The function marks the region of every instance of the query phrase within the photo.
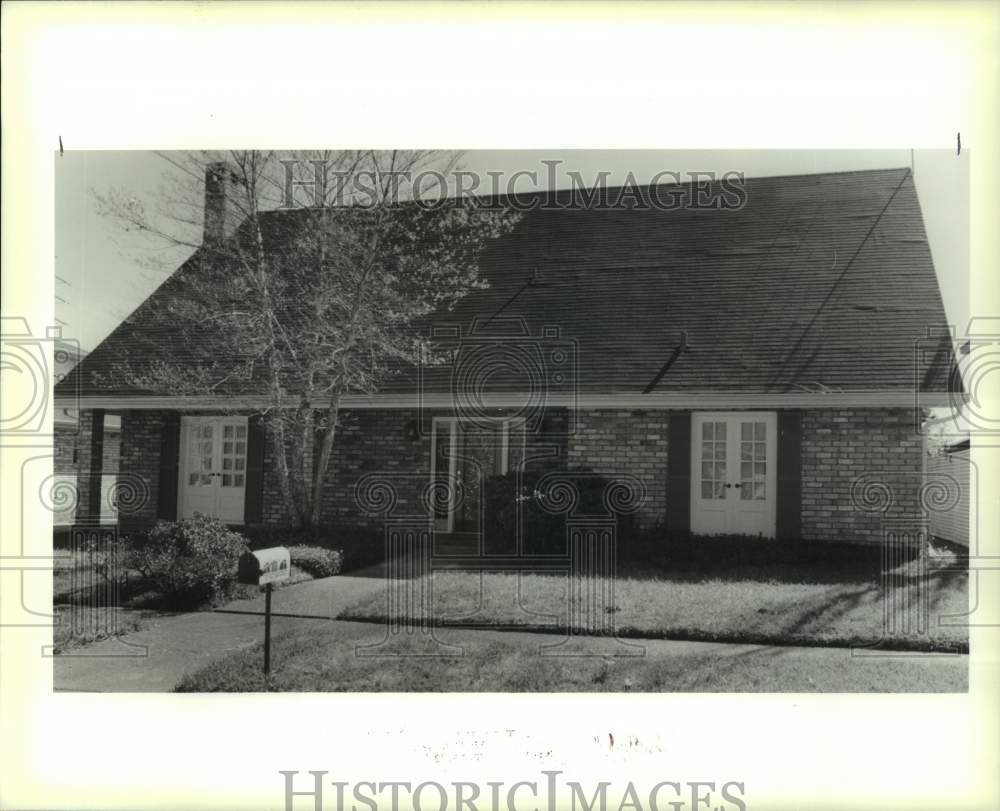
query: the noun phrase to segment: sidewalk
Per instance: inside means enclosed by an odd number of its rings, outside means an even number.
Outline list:
[[[264,594],[251,599],[234,601],[219,611],[204,611],[164,616],[154,620],[141,630],[121,637],[105,639],[84,647],[71,649],[53,659],[53,684],[56,691],[158,692],[171,691],[181,677],[232,651],[252,646],[262,641],[264,632]],[[272,614],[303,614],[333,617],[349,604],[384,589],[384,580],[378,567],[352,575],[343,575],[310,581],[274,591],[272,599]],[[272,637],[310,622],[324,623],[322,619],[302,619],[274,616],[272,620]],[[247,615],[229,612],[256,612]]]

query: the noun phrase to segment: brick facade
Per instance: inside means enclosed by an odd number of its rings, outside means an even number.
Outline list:
[[[570,468],[589,468],[606,477],[627,474],[637,477],[644,487],[644,497],[638,511],[639,526],[648,528],[663,520],[666,508],[666,489],[669,411],[661,411],[590,409],[577,411],[575,430],[569,437],[567,458]]]
[[[807,540],[841,540],[868,543],[880,542],[882,519],[921,519],[923,439],[914,429],[912,412],[904,408],[802,410],[801,467],[801,536]],[[393,484],[397,515],[420,514],[424,508],[420,499],[429,479],[431,447],[430,415],[402,409],[343,412],[323,502],[322,523],[379,523],[382,517],[359,509],[356,488],[365,475],[378,473]],[[584,409],[577,412],[567,436],[565,414],[553,414],[546,420],[546,433],[529,433],[525,440],[526,456],[545,455],[548,466],[590,469],[606,477],[627,474],[638,478],[646,491],[638,513],[640,527],[653,527],[663,520],[667,506],[668,411],[628,409]],[[122,417],[120,463],[117,471],[141,496],[119,515],[122,526],[147,524],[156,520],[161,438],[166,411],[124,411]],[[272,446],[268,439],[264,451],[263,522],[280,525],[289,521],[281,499]],[[87,466],[91,412],[81,413],[79,465]],[[86,492],[81,493],[79,510],[85,510]]]
[[[922,517],[920,494],[923,478],[923,437],[915,431],[912,409],[882,409],[821,409],[802,412],[802,536],[811,540],[843,540],[868,543],[880,543],[882,520],[918,519]]]
[[[159,467],[163,427],[167,412],[157,411],[122,411],[120,478],[121,484],[135,492],[136,496],[133,502],[119,505],[119,526],[123,529],[148,525],[155,522],[157,514],[160,473]]]

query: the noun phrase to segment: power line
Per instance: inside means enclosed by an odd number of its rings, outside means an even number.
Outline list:
[[[809,332],[816,322],[831,299],[836,290],[845,277],[851,266],[872,234],[904,183],[911,176],[911,172],[908,168],[864,237],[833,284],[786,358],[778,372],[783,372],[785,367],[801,346]]]

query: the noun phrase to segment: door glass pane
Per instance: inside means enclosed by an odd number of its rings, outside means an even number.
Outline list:
[[[740,457],[741,461],[740,482],[740,500],[766,500],[766,422],[743,422],[741,428],[741,442]]]
[[[457,472],[464,496],[456,516],[455,528],[459,531],[478,531],[484,500],[485,488],[492,486],[491,478],[501,473],[503,458],[502,453],[505,424],[501,419],[489,423],[460,421],[458,425]]]
[[[192,424],[188,431],[188,448],[189,468],[186,484],[190,487],[207,487],[211,486],[212,457],[213,453],[212,424]]]
[[[222,443],[222,471],[244,470],[246,458],[246,439],[233,441],[232,438],[239,436],[241,428],[245,434],[245,426],[232,424],[223,426],[223,437],[228,440]],[[244,487],[244,475],[240,474],[234,475],[230,472],[224,472],[220,479],[222,488]]]
[[[702,424],[701,465],[701,498],[715,500],[725,499],[726,465],[726,422],[713,422],[709,421]]]

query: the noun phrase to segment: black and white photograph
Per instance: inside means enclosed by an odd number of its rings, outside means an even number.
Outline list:
[[[365,150],[71,153],[56,156],[57,309],[80,356],[55,387],[57,495],[71,494],[54,527],[54,547],[67,553],[54,573],[56,691],[460,691],[949,692],[967,689],[968,496],[978,481],[968,455],[962,364],[969,369],[966,158],[952,151],[865,152],[449,151]]]
[[[1000,808],[1000,194],[1000,6],[978,0],[830,2],[455,2],[2,0],[0,24],[0,808],[4,811],[738,811]]]

